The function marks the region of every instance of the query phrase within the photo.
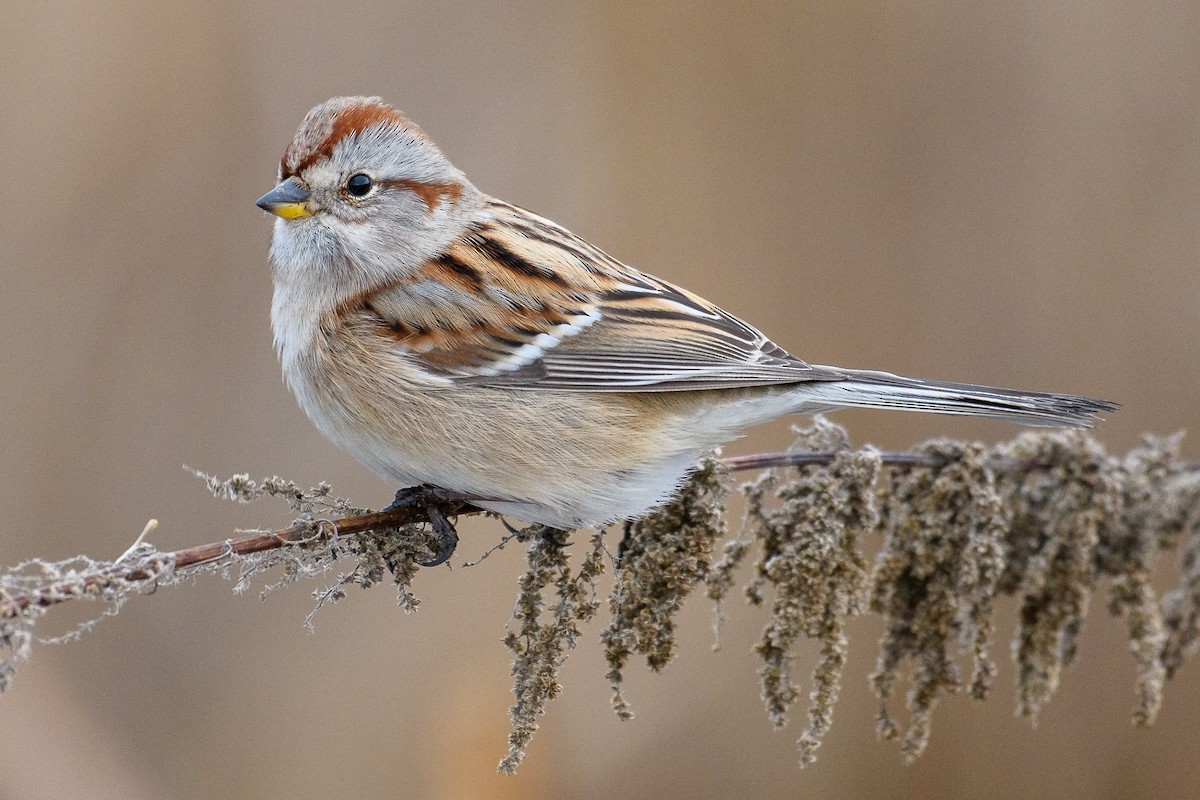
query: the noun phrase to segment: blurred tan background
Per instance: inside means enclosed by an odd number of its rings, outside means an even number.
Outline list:
[[[623,259],[694,289],[752,320],[809,361],[1108,397],[1126,405],[1099,433],[1114,452],[1136,443],[1142,431],[1200,430],[1200,314],[1200,7],[1192,3],[818,3],[493,4],[75,2],[7,4],[0,32],[0,309],[1,563],[82,553],[115,558],[153,516],[162,522],[154,540],[167,549],[223,538],[236,527],[283,526],[290,516],[278,503],[240,509],[214,500],[180,466],[329,482],[359,503],[381,505],[393,491],[317,435],[285,391],[270,343],[267,247],[272,223],[252,202],[272,185],[279,154],[308,107],[336,93],[378,93],[411,114],[482,189],[550,216]],[[957,697],[939,707],[929,753],[905,769],[893,744],[876,742],[866,675],[873,665],[877,624],[859,619],[837,721],[813,769],[795,768],[794,729],[773,735],[761,709],[751,648],[764,618],[735,602],[719,653],[710,653],[709,606],[697,599],[683,613],[681,658],[660,677],[632,667],[628,693],[639,718],[623,725],[610,712],[595,628],[567,664],[564,696],[553,704],[521,774],[509,780],[493,773],[507,735],[508,655],[499,642],[511,610],[522,554],[510,550],[474,569],[429,570],[419,576],[420,614],[404,617],[388,589],[356,594],[318,616],[316,637],[302,628],[314,583],[258,599],[213,578],[137,600],[78,644],[37,650],[0,706],[0,797],[479,797],[1166,798],[1195,796],[1200,782],[1200,665],[1190,664],[1171,686],[1157,727],[1131,729],[1132,669],[1120,622],[1108,619],[1098,596],[1079,658],[1036,730],[1014,717],[1007,643],[1014,609],[1002,608],[997,691],[985,705]],[[998,424],[857,411],[840,415],[859,441],[901,448],[937,434],[997,439],[1017,432]],[[472,559],[499,536],[498,525],[466,522],[460,556]],[[782,423],[736,444],[736,452],[776,448],[789,438]],[[816,655],[803,648],[796,667],[805,676]]]

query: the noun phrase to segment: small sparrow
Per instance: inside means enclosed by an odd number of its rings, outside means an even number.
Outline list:
[[[256,202],[277,217],[270,253],[274,285],[271,324],[286,383],[319,430],[385,479],[473,501],[477,506],[566,530],[638,517],[668,499],[701,456],[753,425],[787,414],[805,414],[855,406],[989,417],[1042,426],[1089,427],[1098,412],[1115,410],[1115,404],[1083,397],[906,378],[892,374],[808,364],[784,350],[752,326],[694,294],[628,266],[548,219],[481,193],[405,115],[375,97],[338,97],[312,108],[282,155],[277,186]]]

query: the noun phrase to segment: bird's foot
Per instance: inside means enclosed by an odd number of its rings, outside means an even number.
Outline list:
[[[432,559],[417,562],[420,566],[427,567],[439,566],[444,563],[454,554],[458,541],[458,532],[440,508],[445,502],[467,499],[462,495],[432,485],[423,485],[402,489],[396,492],[393,502],[382,510],[387,511],[405,508],[419,508],[427,515],[438,546]]]

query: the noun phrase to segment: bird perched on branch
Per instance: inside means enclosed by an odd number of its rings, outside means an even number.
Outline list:
[[[279,163],[278,185],[256,203],[277,217],[270,254],[274,283],[272,325],[285,379],[305,412],[322,432],[382,477],[419,491],[398,493],[397,503],[420,503],[435,509],[438,498],[465,498],[487,509],[557,528],[573,528],[638,517],[668,499],[700,456],[748,427],[781,416],[856,406],[990,417],[1034,425],[1084,428],[1116,405],[1083,397],[908,378],[880,372],[811,365],[785,351],[752,326],[692,293],[624,264],[548,219],[481,193],[418,127],[377,97],[337,97],[317,106],[305,117]],[[442,545],[432,564],[444,561],[454,549],[454,528],[434,514]]]

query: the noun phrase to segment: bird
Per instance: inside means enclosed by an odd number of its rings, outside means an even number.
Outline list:
[[[755,327],[686,289],[629,266],[549,219],[480,192],[409,117],[377,97],[335,97],[310,109],[283,152],[275,186],[256,203],[276,218],[269,254],[273,284],[271,327],[285,382],[318,430],[382,478],[403,487],[390,507],[415,504],[428,508],[440,544],[429,565],[446,561],[458,537],[438,508],[438,500],[466,498],[478,507],[561,531],[640,518],[670,499],[703,455],[739,435],[744,429],[783,416],[858,407],[978,416],[1047,427],[1087,428],[1117,404],[1087,397],[911,378],[885,372],[809,364],[775,343]]]

